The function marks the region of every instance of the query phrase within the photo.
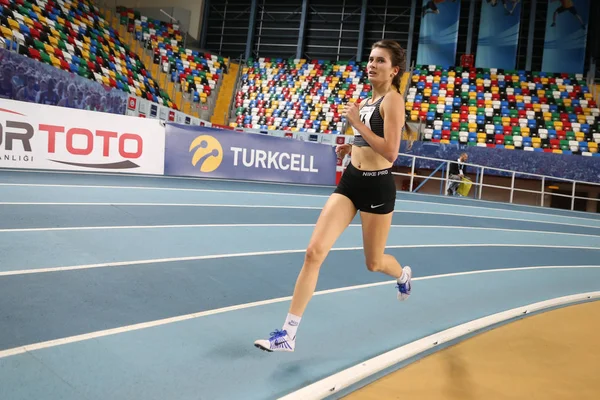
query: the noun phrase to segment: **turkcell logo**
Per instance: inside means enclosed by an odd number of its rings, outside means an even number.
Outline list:
[[[266,150],[251,148],[232,146],[227,150],[231,151],[231,157],[225,157],[228,163],[234,167],[261,169],[318,173],[319,169],[315,167],[315,163],[314,156],[294,153]],[[221,144],[215,137],[208,135],[202,135],[195,138],[189,146],[189,152],[192,153],[192,164],[202,172],[209,173],[217,170],[223,162],[224,158],[223,149]]]
[[[243,165],[248,168],[257,168],[283,170],[317,173],[320,171],[314,167],[314,156],[307,157],[303,154],[297,154],[293,153],[268,151],[257,149],[252,149],[237,147],[230,147],[233,152],[233,166]]]
[[[200,171],[207,173],[215,171],[220,165],[223,159],[223,152],[221,144],[214,137],[207,135],[202,135],[195,138],[189,148],[189,152],[193,151],[192,163],[195,167],[199,167]]]

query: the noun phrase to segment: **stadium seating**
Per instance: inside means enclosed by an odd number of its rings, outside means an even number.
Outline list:
[[[0,0],[0,36],[4,37],[8,47],[13,47],[13,43],[18,43],[20,53],[34,59],[110,86],[172,108],[176,108],[166,92],[161,89],[141,60],[121,39],[118,34],[100,14],[98,8],[85,0],[65,1],[25,0]]]
[[[218,86],[219,80],[223,73],[223,67],[226,60],[222,57],[184,48],[183,36],[177,25],[142,16],[140,12],[130,8],[116,7],[119,15],[119,24],[127,26],[128,32],[133,33],[137,41],[147,43],[146,48],[153,50],[153,63],[160,66],[161,70],[171,72],[171,82],[181,83],[183,91],[191,94],[193,102],[207,103],[208,99]]]
[[[343,62],[332,63],[320,60],[307,61],[303,59],[280,59],[260,58],[256,60],[250,59],[242,71],[240,89],[235,95],[235,118],[229,125],[235,128],[248,128],[266,130],[278,130],[338,134],[342,133],[343,125],[340,117],[344,103],[360,101],[370,95],[371,87],[364,72],[367,63]]]
[[[424,140],[442,143],[462,143],[467,145],[566,154],[597,155],[600,141],[600,111],[581,75],[490,69],[453,67],[447,68],[431,65],[418,65],[413,72],[406,103],[407,120],[424,122]]]

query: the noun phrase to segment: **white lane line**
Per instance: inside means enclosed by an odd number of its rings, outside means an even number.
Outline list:
[[[277,205],[267,205],[227,204],[201,203],[141,203],[119,202],[0,202],[0,205],[25,205],[48,206],[137,206],[157,206],[180,207],[217,207],[240,208],[272,208],[295,209],[307,209],[320,210],[324,207],[310,206],[299,206]]]
[[[315,187],[326,188],[330,189],[336,187],[333,185],[321,185],[278,182],[260,181],[237,179],[212,178],[181,176],[156,175],[146,174],[117,173],[99,172],[66,171],[52,170],[29,170],[2,168],[0,172],[14,172],[34,174],[68,175],[99,176],[107,176],[116,177],[124,179],[130,178],[147,179],[157,179],[199,181],[216,182],[228,182],[249,184],[284,186]]]
[[[131,206],[180,207],[202,207],[225,208],[253,208],[276,209],[292,209],[315,210],[322,210],[322,206],[300,206],[278,205],[258,205],[236,204],[193,203],[137,203],[121,202],[117,203],[113,202],[0,202],[0,205],[16,205],[39,206]],[[598,225],[592,225],[558,222],[506,217],[473,215],[465,213],[455,213],[422,211],[395,210],[394,213],[439,215],[498,220],[516,221],[567,226],[585,227],[590,228],[600,229],[600,220]],[[548,214],[540,214],[540,216],[549,217],[555,217],[554,215]],[[563,218],[572,218],[570,217],[560,217]]]
[[[600,291],[595,291],[559,297],[518,307],[473,320],[436,333],[412,342],[362,362],[311,384],[279,398],[281,400],[312,400],[323,399],[337,393],[366,378],[386,369],[441,345],[452,341],[471,333],[476,332],[496,324],[514,319],[524,315],[547,310],[547,309],[571,304],[584,301],[596,300],[600,298]]]
[[[141,186],[98,185],[49,184],[34,184],[12,183],[0,183],[0,186],[35,187],[83,188],[114,189],[141,190],[195,192],[218,193],[231,193],[284,196],[295,197],[329,198],[330,194],[312,194],[292,193],[263,191],[245,190],[228,190],[185,188]],[[501,208],[440,202],[416,200],[397,199],[395,203],[410,203],[440,205],[447,207],[501,211],[509,213],[530,214],[538,214],[572,219],[591,220],[587,217],[576,216],[521,210],[516,210]],[[532,207],[536,206],[516,205],[514,206]],[[536,207],[540,210],[546,210],[541,207]],[[488,202],[492,204],[495,202]]]
[[[149,229],[175,229],[198,228],[220,228],[275,227],[314,227],[316,224],[302,224],[292,223],[276,224],[268,223],[266,224],[186,224],[164,225],[142,225],[120,226],[93,226],[71,227],[31,228],[12,228],[0,229],[0,233],[42,232],[68,231],[107,230],[122,230]],[[600,238],[600,235],[546,231],[504,228],[482,227],[460,226],[430,225],[391,225],[391,228],[406,229],[440,229],[471,230],[492,231],[518,233],[528,233],[544,235],[552,235]],[[349,227],[362,227],[362,224],[350,224]]]
[[[224,258],[245,257],[300,253],[307,251],[304,249],[278,250],[254,252],[220,254],[153,259],[113,262],[68,266],[16,270],[0,271],[0,277],[7,276],[69,271],[101,268],[131,266],[134,265],[143,265],[155,263],[162,263],[203,260]],[[505,244],[494,243],[490,244],[426,244],[404,245],[394,245],[386,246],[386,249],[435,248],[464,248],[487,247],[532,248],[568,249],[579,250],[591,250],[600,251],[600,247],[558,245],[514,244]],[[363,250],[362,246],[353,247],[333,248],[330,251],[352,251]]]
[[[244,190],[234,190],[222,189],[224,190],[210,189],[184,188],[158,187],[142,186],[98,185],[83,185],[61,184],[26,184],[4,183],[0,183],[0,186],[35,187],[48,187],[71,188],[83,188],[88,189],[92,188],[99,189],[118,189],[137,190],[160,191],[200,192],[213,193],[224,193],[268,195],[300,197],[307,197],[328,198],[329,195],[306,194],[298,193],[275,192]]]
[[[13,348],[0,351],[0,358],[3,358],[37,350],[73,343],[107,336],[165,325],[222,313],[271,304],[284,302],[291,300],[291,296],[276,298],[231,306],[162,319],[83,334],[47,341]],[[527,270],[536,270],[570,268],[600,268],[600,265],[590,265],[586,266],[550,266],[522,267],[498,269],[461,272],[413,278],[414,281],[438,279],[466,275],[507,272],[515,272]],[[394,280],[338,288],[319,291],[314,292],[314,296],[324,295],[385,285],[396,284]]]

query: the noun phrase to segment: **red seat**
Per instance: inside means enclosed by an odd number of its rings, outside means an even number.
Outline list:
[[[41,57],[40,53],[37,49],[33,48],[29,48],[28,50],[29,56],[30,57],[39,61],[41,61]]]

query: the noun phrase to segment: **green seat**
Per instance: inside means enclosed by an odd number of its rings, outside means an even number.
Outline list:
[[[34,39],[34,47],[39,51],[45,50],[45,46],[44,45],[41,41]]]
[[[49,55],[44,51],[40,51],[41,61],[48,64],[52,65],[52,63]]]
[[[512,128],[512,132],[513,136],[521,136],[521,127],[519,126],[513,126]]]
[[[504,144],[507,145],[513,145],[514,143],[513,136],[505,136],[504,139]]]

